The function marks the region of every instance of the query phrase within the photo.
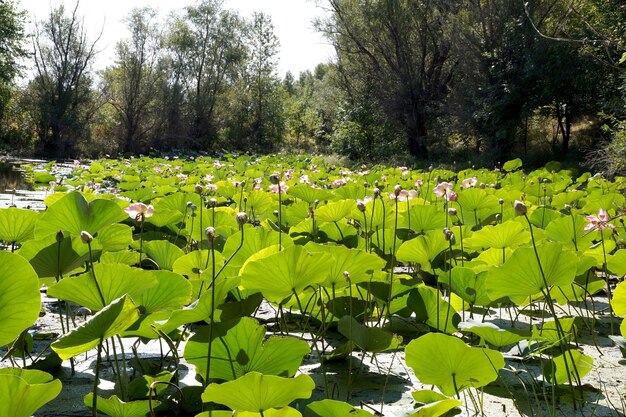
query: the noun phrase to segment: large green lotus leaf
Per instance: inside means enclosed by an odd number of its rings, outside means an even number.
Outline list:
[[[95,348],[101,341],[121,333],[136,321],[139,317],[139,309],[128,296],[123,296],[108,305],[79,327],[72,330],[61,337],[50,346],[59,356],[63,360],[71,358]]]
[[[265,248],[279,244],[279,235],[276,231],[255,227],[250,227],[246,226],[244,233],[244,240],[241,248],[237,251],[241,243],[241,234],[235,234],[229,237],[224,245],[223,256],[227,258],[233,257],[224,269],[223,273],[227,276],[235,276],[239,275],[240,271],[246,260],[256,253]],[[284,249],[293,245],[293,240],[287,235],[283,233],[281,242]]]
[[[616,247],[616,243],[613,239],[609,240],[608,234],[606,234],[604,238],[604,244],[600,242],[587,249],[583,253],[584,255],[592,257],[596,260],[595,266],[599,269],[603,268],[604,263],[606,254],[612,253]],[[605,229],[603,233],[613,233],[608,230],[610,229]]]
[[[340,200],[342,201],[331,202],[327,203],[327,204],[317,208],[315,211],[315,217],[316,221],[321,222],[338,222],[343,220],[350,215],[356,205],[355,200]]]
[[[441,394],[431,390],[422,390],[418,391],[412,392],[412,396],[417,403],[423,404],[416,411],[406,417],[438,417],[446,415],[455,408],[460,407],[463,403],[459,400],[447,397]]]
[[[472,226],[483,221],[492,214],[499,213],[500,209],[500,205],[497,197],[492,194],[487,193],[486,191],[478,188],[469,188],[459,193],[457,202],[461,208],[459,215],[462,216],[463,224]]]
[[[191,280],[199,280],[205,271],[211,270],[212,266],[211,254],[213,253],[215,257],[215,266],[217,272],[223,266],[224,260],[221,253],[216,251],[202,250],[195,250],[176,259],[173,265],[173,272],[186,276]]]
[[[184,252],[176,245],[166,240],[152,240],[143,242],[143,249],[152,260],[156,262],[160,269],[169,270],[171,271],[176,260],[184,255]]]
[[[183,325],[200,321],[204,321],[209,322],[213,297],[212,290],[207,284],[204,291],[197,300],[188,307],[172,311],[170,318],[166,322],[158,324],[157,328],[167,334]],[[219,322],[221,313],[219,307],[226,299],[229,292],[239,285],[239,280],[235,278],[228,278],[221,276],[215,280],[215,302],[214,321]]]
[[[486,306],[490,304],[491,300],[488,295],[486,286],[485,285],[487,274],[483,272],[477,274],[471,269],[458,266],[452,269],[450,279],[451,287],[452,291],[465,301],[473,305]],[[444,279],[444,284],[447,284]]]
[[[544,229],[552,222],[560,218],[564,217],[563,214],[557,211],[543,207],[541,207],[533,211],[529,218],[532,224],[539,228]]]
[[[0,240],[12,243],[22,243],[33,238],[35,225],[40,215],[39,213],[32,210],[21,209],[13,207],[10,208],[0,209]]]
[[[276,205],[274,201],[271,196],[267,193],[260,190],[256,190],[251,192],[245,193],[246,200],[244,204],[245,204],[245,211],[250,214],[251,219],[256,219],[264,217],[273,210]]]
[[[65,275],[79,268],[84,267],[85,262],[90,260],[89,247],[81,241],[80,236],[73,237],[67,236],[59,243],[56,238],[56,232],[44,238],[25,242],[17,253],[28,260],[33,267],[40,278],[53,277]],[[92,244],[92,256],[96,259],[100,255],[101,251],[98,244],[95,240]]]
[[[431,262],[443,251],[449,248],[449,242],[445,240],[444,234],[440,231],[432,231],[423,236],[419,236],[403,243],[397,251],[397,258],[402,261],[415,263],[420,265],[423,271],[432,272]]]
[[[491,248],[501,249],[518,247],[530,242],[531,238],[530,233],[518,222],[508,222],[492,226],[486,226],[480,230],[473,233],[471,237],[465,239],[464,243],[465,247],[478,250],[482,249]]]
[[[577,200],[585,196],[585,192],[581,190],[569,190],[566,192],[561,192],[553,196],[551,200],[551,206],[558,210],[562,209],[566,204],[570,205]]]
[[[282,408],[297,399],[305,399],[310,397],[315,386],[313,379],[304,373],[294,378],[287,378],[271,375],[264,375],[258,372],[251,372],[233,381],[229,381],[221,384],[210,383],[202,394],[202,402],[212,402],[225,405],[229,408],[236,411],[261,412],[274,408]]]
[[[266,329],[251,318],[245,317],[234,321],[220,323],[214,327],[212,337],[211,366],[209,378],[213,380],[233,380],[249,372],[255,371],[268,375],[293,376],[301,364],[304,356],[311,352],[307,342],[302,340],[291,337],[272,336],[265,340]],[[206,372],[209,334],[208,327],[205,326],[192,337],[185,346],[184,356],[187,361],[197,367],[198,374],[204,376]]]
[[[391,254],[394,250],[394,235],[395,237],[395,254],[397,255],[399,249],[402,245],[404,243],[399,234],[396,234],[393,229],[381,229],[373,232],[371,236],[371,243],[373,247],[386,254]]]
[[[131,266],[139,264],[140,256],[139,252],[128,250],[121,250],[123,251],[110,252],[106,252],[101,255],[100,259],[100,263],[105,264],[122,264]]]
[[[309,204],[303,201],[298,201],[287,206],[282,206],[281,209],[281,219],[283,227],[288,227],[290,228],[302,222],[303,220],[308,219],[310,220],[309,213]],[[268,217],[265,221],[269,223],[270,219]],[[272,216],[273,219],[278,220],[276,216]],[[275,227],[271,227],[275,230],[278,229]]]
[[[535,295],[546,289],[546,285],[550,287],[571,284],[575,278],[578,261],[578,257],[573,251],[563,248],[560,243],[544,243],[537,246],[541,270],[533,248],[529,247],[518,248],[503,266],[492,269],[487,276],[487,286],[490,297],[494,300],[505,297],[521,299]],[[542,270],[545,275],[545,284],[542,275]]]
[[[110,417],[149,417],[151,414],[151,408],[149,400],[139,400],[127,402],[121,401],[115,394],[109,398],[98,397],[97,406],[98,411]],[[88,393],[84,398],[84,404],[91,409],[93,402],[93,393]],[[160,401],[152,400],[152,408],[157,407],[160,403]]]
[[[562,243],[571,248],[577,250],[585,250],[591,246],[596,233],[588,233],[583,230],[587,222],[584,216],[578,215],[572,215],[555,219],[545,228],[548,240]]]
[[[515,158],[517,159],[510,160],[504,163],[502,167],[503,170],[507,172],[511,172],[520,169],[523,165],[521,158]]]
[[[533,326],[532,333],[532,339],[545,342],[551,345],[562,345],[573,341],[576,335],[577,328],[575,323],[576,319],[572,317],[558,319],[560,324],[563,336],[561,336],[556,323],[554,320],[544,322],[540,330],[537,326]]]
[[[422,285],[410,292],[407,302],[408,307],[416,313],[416,321],[423,322],[436,329],[445,333],[454,333],[457,329],[457,324],[462,320],[453,307],[441,297],[441,293],[435,288],[429,287]]]
[[[403,213],[399,222],[398,226],[402,228],[408,228],[413,230],[418,233],[423,233],[434,230],[440,231],[446,227],[446,214],[437,205],[414,205],[409,211]]]
[[[617,251],[612,255],[607,255],[607,266],[609,270],[620,277],[626,275],[626,249],[621,249]]]
[[[133,190],[120,193],[120,195],[127,198],[132,201],[140,201],[147,204],[155,197],[154,189],[154,184],[149,183],[147,182],[143,182],[141,187]]]
[[[490,344],[497,347],[501,347],[517,343],[523,340],[530,339],[531,335],[531,332],[517,329],[503,329],[492,323],[486,322],[478,322],[471,319],[458,324],[459,330],[473,333],[479,336]]]
[[[152,224],[157,227],[162,227],[176,224],[183,220],[183,215],[180,211],[156,206],[155,207],[153,216],[146,219],[146,222]]]
[[[157,280],[153,272],[120,264],[94,264],[93,267],[98,284],[104,298],[104,305],[101,299],[95,280],[91,271],[85,274],[65,278],[48,288],[48,294],[53,297],[74,302],[95,311],[99,311],[114,300],[126,294],[130,295],[134,299],[139,296],[147,289],[157,285]]]
[[[15,417],[30,417],[41,407],[55,398],[61,392],[62,386],[60,380],[53,380],[52,376],[43,371],[13,368],[0,368],[0,416]]]
[[[471,268],[477,273],[491,269],[491,267],[495,266],[499,266],[503,264],[512,254],[513,250],[509,248],[497,249],[493,248],[489,248],[481,252],[478,257],[474,258],[470,264]],[[466,261],[465,266],[469,265]],[[479,262],[484,265],[478,265]]]
[[[200,217],[200,209],[196,210],[197,215],[192,221],[187,219],[187,231],[190,232],[191,237],[198,242],[206,241],[207,239],[205,231],[207,227],[211,226],[215,228],[217,235],[227,238],[236,232],[239,227],[236,220],[237,211],[229,207],[218,207],[214,209],[203,209]]]
[[[117,223],[129,217],[115,202],[109,200],[97,199],[89,203],[81,193],[77,192],[72,192],[67,194],[44,212],[37,223],[35,229],[35,237],[41,238],[57,232],[60,230],[68,231],[78,237],[82,231],[86,231],[94,235],[105,226],[113,223]]]
[[[328,200],[331,198],[332,194],[329,192],[320,188],[314,188],[309,185],[303,184],[299,184],[289,188],[287,194],[304,201],[309,204],[313,204],[316,200],[321,201]]]
[[[622,281],[624,282],[619,283],[615,289],[613,295],[611,302],[611,306],[615,314],[619,316],[626,316],[626,281]]]
[[[358,409],[348,403],[330,399],[323,399],[325,400],[316,401],[308,404],[304,411],[304,417],[372,417],[372,414],[364,410]]]
[[[601,207],[602,209],[609,210],[613,207],[623,207],[625,202],[625,198],[620,192],[616,192],[602,193],[604,192],[593,193],[589,192],[586,198],[584,198],[585,204],[583,208],[586,213],[591,213],[595,215]]]
[[[302,414],[297,410],[293,408],[289,407],[284,407],[280,409],[273,409],[267,410],[263,412],[263,416],[258,412],[251,412],[245,411],[233,412],[228,410],[224,410],[208,411],[198,414],[194,417],[302,417]]]
[[[142,306],[146,313],[151,313],[164,310],[172,310],[181,308],[191,302],[192,298],[192,286],[189,281],[179,274],[173,272],[161,270],[149,271],[156,279],[156,285],[146,287],[145,291],[139,292],[138,296],[132,296],[136,304]]]
[[[18,255],[4,251],[0,251],[0,329],[0,346],[4,346],[15,339],[26,329],[35,323],[39,315],[41,299],[39,291],[39,281],[37,275],[28,261]]]
[[[345,222],[334,223],[330,222],[320,223],[318,230],[318,235],[321,240],[327,241],[342,242],[344,241],[349,242],[350,240],[355,241],[357,240],[357,229],[353,226],[344,221]]]
[[[344,316],[339,320],[338,327],[338,331],[363,351],[376,353],[398,348],[402,342],[402,337],[395,335],[380,328],[374,327],[368,327],[359,323],[352,316]]]
[[[416,376],[422,383],[436,385],[446,396],[452,396],[465,389],[471,387],[478,388],[484,386],[497,379],[499,369],[505,367],[504,359],[501,353],[487,348],[481,348],[469,347],[460,339],[456,337],[438,333],[429,333],[410,342],[405,348],[406,362],[414,371]]]
[[[269,301],[279,303],[286,298],[305,289],[309,286],[320,284],[326,280],[328,271],[332,264],[333,260],[331,255],[320,253],[311,253],[301,246],[292,246],[280,252],[247,264],[243,270],[241,277],[241,285],[248,290],[253,292],[260,291]]]
[[[174,211],[179,212],[182,220],[183,213],[189,214],[189,211],[187,207],[187,202],[193,203],[196,207],[200,207],[201,203],[199,194],[193,193],[189,193],[177,192],[170,195],[157,199],[153,200],[153,205],[155,209],[155,214],[153,217],[157,216],[158,212],[163,211]],[[189,222],[189,219],[185,220]]]
[[[341,245],[322,245],[311,242],[304,246],[309,252],[321,252],[330,254],[333,260],[328,271],[328,276],[323,286],[336,288],[349,286],[349,284],[344,273],[348,271],[350,278],[350,283],[355,284],[371,281],[377,272],[382,270],[385,266],[386,262],[376,255],[357,249],[351,249]]]
[[[367,195],[367,191],[363,185],[357,185],[353,183],[347,183],[349,184],[340,187],[334,190],[333,194],[336,201],[349,199],[356,200],[362,198]]]
[[[544,365],[543,374],[546,379],[551,383],[557,385],[565,384],[571,382],[575,384],[593,369],[593,359],[589,356],[587,356],[576,350],[571,349],[560,355],[555,357]]]
[[[133,242],[132,233],[132,229],[130,226],[123,224],[112,224],[102,228],[98,233],[97,239],[104,251],[118,251],[128,249]]]

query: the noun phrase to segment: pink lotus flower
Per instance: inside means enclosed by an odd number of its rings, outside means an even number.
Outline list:
[[[286,193],[288,191],[289,187],[289,186],[286,185],[284,181],[281,181],[280,184],[280,190],[282,193]],[[279,191],[279,184],[272,184],[270,187],[270,191],[274,193],[278,193]]]
[[[462,181],[462,188],[465,189],[472,188],[476,187],[477,183],[477,177],[473,177],[471,178],[467,178]]]
[[[220,162],[219,160],[214,160],[213,165],[214,168],[217,169],[221,169],[223,166]]]
[[[333,180],[332,184],[333,188],[338,188],[346,184],[347,182],[347,180],[343,178],[339,179],[337,179]]]
[[[129,216],[129,217],[134,219],[139,222],[143,221],[146,218],[153,216],[154,212],[154,207],[151,205],[146,206],[144,203],[138,202],[140,203],[135,203],[131,204],[124,210]]]
[[[447,193],[452,191],[454,185],[450,183],[446,182],[441,182],[443,183],[438,184],[433,190],[437,198],[440,198],[447,194]]]
[[[210,183],[206,185],[207,192],[208,191],[216,191],[218,189],[217,185]]]
[[[411,200],[417,197],[418,194],[416,190],[408,190],[410,191],[405,190],[401,190],[398,195],[397,197],[398,201],[404,201]],[[389,195],[390,199],[395,199],[396,197],[395,193],[390,193]]]
[[[448,191],[444,196],[448,201],[457,201],[458,199],[458,195],[456,192],[452,191]]]
[[[423,186],[423,181],[420,179],[419,179],[415,181],[414,186],[420,188]]]
[[[586,216],[586,220],[589,222],[584,228],[585,231],[598,230],[603,230],[607,227],[614,230],[615,226],[609,223],[610,217],[604,209],[600,208],[597,216],[592,215]]]

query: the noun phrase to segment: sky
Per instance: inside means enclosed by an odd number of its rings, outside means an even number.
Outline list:
[[[224,8],[238,10],[243,17],[250,18],[254,11],[261,11],[270,15],[275,28],[275,33],[280,42],[280,49],[278,67],[278,75],[282,77],[289,70],[297,77],[300,72],[306,70],[313,70],[318,63],[331,61],[335,52],[325,39],[313,29],[312,20],[316,17],[325,15],[323,10],[316,6],[312,0],[224,0]],[[81,0],[79,6],[79,16],[84,16],[88,35],[94,40],[103,28],[102,36],[97,46],[100,51],[93,69],[100,70],[113,63],[114,47],[117,41],[128,36],[123,20],[133,8],[149,5],[157,9],[162,17],[177,9],[193,3],[193,0]],[[31,26],[35,21],[45,20],[53,6],[64,3],[67,10],[71,11],[76,4],[76,0],[18,0],[18,8],[28,11]]]

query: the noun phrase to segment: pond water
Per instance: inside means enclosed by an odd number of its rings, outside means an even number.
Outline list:
[[[0,161],[0,192],[10,192],[14,190],[33,190],[32,184],[26,183],[24,172],[20,170],[20,166],[18,163],[5,161]]]

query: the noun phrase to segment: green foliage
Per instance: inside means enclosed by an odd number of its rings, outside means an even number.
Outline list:
[[[21,369],[17,368],[2,368],[0,371],[0,415],[18,417],[29,417],[44,405],[58,396],[62,388],[62,383],[58,380],[53,380],[52,376],[42,371]]]

